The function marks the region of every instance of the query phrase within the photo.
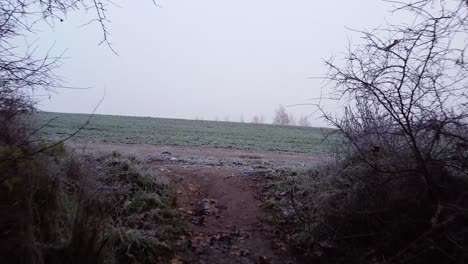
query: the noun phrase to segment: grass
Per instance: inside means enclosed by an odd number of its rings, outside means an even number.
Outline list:
[[[134,117],[99,115],[93,115],[90,123],[75,136],[75,140],[81,140],[101,142],[136,144],[187,146],[205,146],[219,148],[226,148],[309,153],[328,152],[331,143],[323,142],[324,136],[330,129],[282,126],[262,124],[189,120],[142,117]],[[41,132],[45,137],[60,138],[70,134],[86,122],[88,115],[82,114],[72,114],[37,112],[38,126],[42,125],[54,118]]]
[[[109,209],[112,220],[110,236],[111,251],[115,259],[108,263],[162,263],[171,258],[176,248],[175,242],[182,233],[182,224],[178,214],[171,204],[172,194],[163,178],[154,173],[146,164],[132,157],[124,157],[117,153],[113,153],[110,157],[105,158],[102,162],[104,166],[101,179],[103,186],[104,196],[109,198]]]
[[[24,160],[16,160],[0,163],[0,168],[4,169],[0,182],[0,193],[2,204],[0,232],[2,239],[0,239],[0,263],[66,263],[70,264],[85,263],[93,264],[106,263],[169,263],[176,252],[183,252],[183,248],[176,243],[183,232],[183,222],[174,205],[174,194],[169,187],[166,179],[156,173],[149,164],[134,157],[122,155],[116,152],[109,155],[96,157],[82,156],[67,152],[62,144]],[[0,156],[9,154],[10,150],[6,148],[1,149]]]

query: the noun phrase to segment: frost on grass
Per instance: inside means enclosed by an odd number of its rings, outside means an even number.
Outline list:
[[[385,174],[377,171],[364,162],[350,156],[344,160],[335,160],[307,169],[278,170],[270,176],[270,183],[264,188],[265,206],[275,212],[272,218],[287,242],[299,254],[311,261],[320,260],[328,263],[401,263],[392,261],[386,262],[378,258],[394,259],[398,258],[403,259],[414,258],[414,263],[445,263],[446,254],[440,254],[441,250],[458,255],[459,245],[465,245],[467,210],[467,199],[465,195],[460,198],[456,195],[448,196],[452,193],[466,193],[468,182],[462,177],[453,172],[445,180],[447,202],[458,205],[452,207],[453,213],[434,213],[426,189],[418,178],[415,179],[411,173]],[[381,160],[390,163],[386,156]]]
[[[107,246],[114,252],[115,259],[110,262],[125,263],[130,262],[151,263],[158,262],[162,259],[171,257],[175,249],[174,242],[182,232],[180,219],[171,204],[171,194],[168,188],[166,180],[154,172],[143,162],[133,157],[124,157],[117,153],[113,153],[112,155],[103,159],[102,175],[101,179],[105,195],[109,200],[109,212],[111,216],[111,223],[112,229],[109,235],[110,245]]]

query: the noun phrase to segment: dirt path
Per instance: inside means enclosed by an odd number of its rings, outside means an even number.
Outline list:
[[[181,238],[181,243],[187,242],[190,251],[189,256],[181,256],[181,261],[174,263],[216,263],[223,264],[228,263],[257,264],[296,263],[287,254],[286,246],[275,238],[274,228],[265,221],[267,214],[262,207],[257,190],[258,184],[265,181],[264,177],[266,169],[276,166],[309,164],[321,160],[325,156],[291,153],[262,152],[235,150],[173,147],[159,147],[155,146],[93,143],[94,144],[72,144],[71,147],[77,150],[84,149],[88,152],[103,153],[117,151],[127,155],[134,155],[147,160],[159,174],[165,176],[176,193],[173,202],[183,216],[187,229],[186,235]]]
[[[78,142],[68,141],[66,145],[78,151],[82,151],[91,152],[97,154],[102,154],[116,151],[126,155],[134,155],[143,158],[150,158],[157,159],[166,156],[162,153],[170,153],[170,156],[180,159],[189,160],[196,162],[211,161],[215,160],[220,161],[235,161],[248,160],[253,161],[255,160],[263,162],[275,163],[275,165],[286,164],[290,164],[311,163],[323,160],[325,154],[316,153],[314,154],[274,151],[259,151],[253,150],[231,149],[200,147],[161,146],[137,144],[124,144],[93,142]]]
[[[274,229],[265,222],[266,213],[262,210],[260,201],[256,197],[256,185],[263,175],[245,171],[239,168],[227,167],[217,167],[202,165],[159,164],[155,166],[161,173],[171,179],[171,183],[175,186],[178,195],[176,205],[179,211],[183,213],[188,229],[187,239],[191,241],[192,259],[189,263],[292,263],[285,254],[286,252],[279,242],[275,241]]]

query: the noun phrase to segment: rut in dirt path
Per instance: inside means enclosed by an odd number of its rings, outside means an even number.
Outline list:
[[[177,194],[176,206],[183,215],[188,229],[186,239],[190,240],[191,256],[190,263],[240,263],[244,264],[257,263],[263,264],[284,263],[294,263],[286,257],[286,246],[279,241],[275,239],[274,229],[265,222],[266,215],[261,206],[261,202],[257,197],[256,187],[259,181],[263,180],[262,174],[246,168],[227,166],[220,166],[171,164],[166,163],[157,166],[161,174],[167,176],[176,190]]]

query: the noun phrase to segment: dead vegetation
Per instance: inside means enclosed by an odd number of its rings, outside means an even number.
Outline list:
[[[178,216],[171,203],[171,195],[165,182],[142,162],[134,158],[123,157],[117,153],[100,159],[75,155],[66,151],[62,143],[52,147],[44,142],[22,144],[12,142],[1,147],[0,156],[2,173],[0,177],[0,198],[1,204],[0,221],[0,262],[7,263],[164,263],[170,260],[174,252],[174,241],[182,229]],[[20,135],[29,135],[19,126],[9,121],[8,126],[21,133],[12,138],[24,140]]]
[[[266,204],[276,212],[275,223],[282,228],[284,237],[297,253],[307,261],[314,260],[320,263],[453,263],[466,259],[467,235],[466,222],[468,218],[468,197],[466,193],[468,186],[466,179],[453,174],[444,176],[443,189],[443,202],[436,206],[433,205],[427,187],[421,179],[405,173],[394,175],[385,174],[375,170],[359,159],[354,160],[350,159],[320,166],[314,169],[305,171],[283,171],[274,177],[275,183],[268,188],[266,194],[269,198]]]
[[[273,192],[273,199],[269,204],[279,212],[279,222],[290,228],[289,240],[308,260],[312,259],[324,263],[465,263],[468,259],[468,168],[466,162],[468,135],[466,83],[468,79],[465,61],[466,40],[466,29],[467,7],[465,1],[416,1],[411,3],[397,2],[397,12],[407,12],[415,18],[413,24],[391,25],[387,28],[363,33],[364,44],[350,48],[345,55],[343,64],[337,64],[333,61],[326,62],[330,69],[326,78],[333,86],[334,98],[344,105],[344,113],[337,117],[323,111],[324,117],[335,127],[342,141],[337,144],[334,160],[308,171],[281,174],[280,188]]]
[[[157,263],[172,256],[175,248],[174,243],[182,233],[180,218],[172,204],[172,197],[164,180],[152,173],[144,163],[133,158],[122,157],[119,153],[115,153],[111,156],[104,159],[103,177],[100,179],[103,183],[102,192],[108,199],[111,218],[110,247],[115,254],[116,263],[126,263],[136,261],[140,263]]]
[[[416,17],[413,24],[392,26],[387,29],[363,33],[365,44],[350,49],[341,66],[330,60],[328,78],[340,99],[345,101],[346,112],[339,119],[324,113],[326,119],[337,128],[341,141],[331,162],[306,171],[281,171],[277,176],[279,181],[267,189],[267,205],[275,210],[284,239],[303,257],[305,262],[332,263],[463,263],[468,260],[468,164],[468,114],[466,51],[466,39],[467,6],[465,1],[423,1],[399,4],[398,10],[405,10]],[[24,126],[24,113],[34,110],[34,103],[28,92],[38,88],[46,90],[61,86],[53,71],[59,61],[47,56],[38,60],[29,52],[19,57],[9,42],[23,31],[31,31],[31,24],[22,23],[31,17],[54,20],[72,10],[94,8],[104,34],[103,41],[108,42],[104,1],[58,1],[8,1],[0,4],[0,130],[0,263],[134,263],[179,262],[178,258],[173,258],[182,229],[167,184],[142,162],[116,153],[98,160],[70,156],[60,143],[46,144]],[[191,236],[187,244],[194,248],[209,248],[209,243],[237,235],[238,240],[246,239],[245,233],[223,231],[212,234]],[[231,248],[222,248],[223,253],[245,257],[253,253],[225,243]],[[280,108],[277,123],[286,125],[293,123],[285,111]],[[207,216],[210,200],[202,200],[197,209],[200,216]],[[253,217],[258,212],[256,206],[235,205],[244,211],[250,207]],[[195,223],[201,226],[214,217],[199,217]],[[276,246],[282,252],[286,243]],[[262,263],[266,261],[261,255],[257,260]]]

